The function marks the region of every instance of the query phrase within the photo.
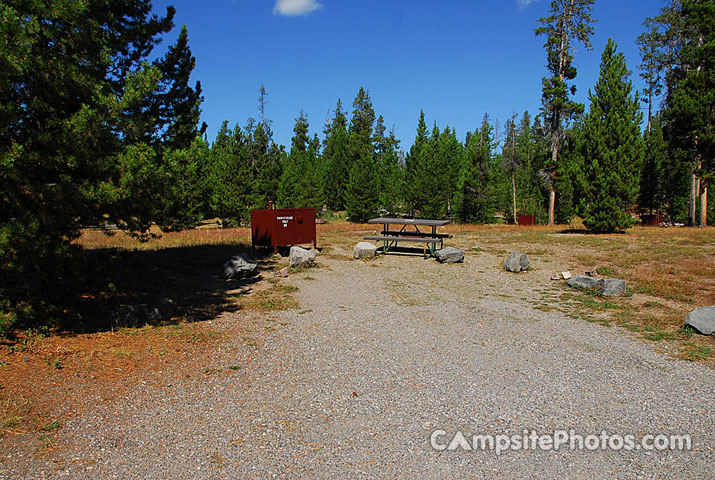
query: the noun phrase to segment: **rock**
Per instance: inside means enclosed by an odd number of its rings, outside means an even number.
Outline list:
[[[561,278],[559,274],[554,274],[549,278],[553,281],[556,280],[560,280]]]
[[[458,263],[464,261],[464,252],[461,250],[451,246],[442,249],[435,252],[435,256],[438,261],[442,263]]]
[[[224,264],[221,277],[225,279],[230,279],[243,278],[256,274],[258,266],[252,258],[246,253],[240,253],[235,255]]]
[[[710,307],[705,307],[694,310],[687,315],[685,321],[685,325],[689,326],[696,330],[699,333],[705,335],[712,335],[715,331],[715,306],[708,306]]]
[[[626,290],[626,281],[619,279],[608,278],[606,279],[599,279],[597,283],[602,292],[602,295],[609,297],[618,296],[624,294]]]
[[[597,279],[584,275],[577,275],[568,280],[567,283],[570,287],[585,289],[591,289],[598,288],[602,295],[610,297],[622,295],[626,290],[626,283],[624,280],[611,278],[601,279]]]
[[[287,267],[285,267],[279,270],[274,273],[274,277],[284,278],[288,277],[289,273],[289,268]]]
[[[530,265],[530,261],[527,255],[514,251],[510,255],[507,259],[504,264],[504,269],[511,272],[518,273],[528,269]]]
[[[597,287],[598,281],[594,278],[583,275],[576,275],[567,281],[567,284],[573,288],[590,289]]]
[[[570,271],[563,271],[562,273],[561,271],[561,276],[562,276],[564,280],[568,280],[568,279],[572,278],[572,273],[571,275]]]
[[[112,324],[120,328],[133,327],[145,324],[149,322],[159,322],[169,320],[174,316],[176,309],[175,303],[171,299],[163,298],[155,302],[148,304],[143,304],[129,305],[122,307],[112,315]]]
[[[377,248],[374,244],[366,242],[358,242],[354,248],[353,254],[355,259],[371,258],[375,257]]]
[[[310,266],[313,264],[317,254],[316,250],[314,249],[307,250],[300,247],[292,246],[290,249],[289,259],[289,263],[290,267],[301,266],[301,265]]]

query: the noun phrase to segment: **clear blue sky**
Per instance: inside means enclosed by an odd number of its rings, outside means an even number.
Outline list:
[[[208,125],[208,138],[212,142],[223,119],[244,126],[248,117],[258,118],[258,89],[263,82],[268,92],[267,116],[272,122],[275,141],[289,147],[295,118],[303,108],[309,119],[311,132],[321,135],[326,118],[340,97],[348,113],[360,85],[368,89],[377,115],[383,115],[388,129],[393,126],[404,150],[413,144],[420,108],[425,110],[428,125],[454,126],[460,139],[479,125],[485,112],[502,125],[513,113],[539,112],[542,78],[546,73],[543,39],[534,36],[538,18],[548,13],[549,0],[439,0],[206,0],[154,0],[155,11],[162,12],[168,4],[177,7],[176,28],[156,50],[161,54],[174,41],[182,24],[188,26],[190,45],[198,62],[192,79],[201,81],[205,97],[202,118]],[[576,99],[588,105],[587,93],[597,80],[601,53],[609,36],[613,38],[624,53],[636,88],[643,87],[638,73],[639,55],[635,42],[645,18],[656,14],[662,2],[651,0],[596,0],[592,14],[596,20],[592,52],[579,46],[574,59],[578,70]]]

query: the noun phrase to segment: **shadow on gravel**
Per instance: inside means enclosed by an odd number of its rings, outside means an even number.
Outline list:
[[[236,311],[238,307],[230,297],[237,294],[242,295],[252,293],[254,285],[262,279],[262,274],[277,268],[278,263],[269,249],[255,249],[245,245],[226,244],[222,245],[207,245],[138,251],[111,249],[90,250],[83,252],[87,273],[84,288],[79,286],[72,308],[79,317],[79,321],[61,325],[67,333],[87,333],[111,330],[112,326],[111,314],[124,305],[150,304],[162,298],[169,298],[175,302],[176,313],[171,323],[182,321],[200,321],[212,319],[224,312]],[[239,252],[246,252],[259,263],[259,273],[251,278],[224,280],[219,276],[226,261]]]

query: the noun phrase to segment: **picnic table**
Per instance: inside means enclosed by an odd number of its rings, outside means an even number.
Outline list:
[[[450,223],[450,220],[416,219],[390,218],[379,217],[368,220],[369,224],[383,224],[383,229],[380,235],[368,235],[363,238],[367,240],[383,242],[383,252],[387,252],[391,248],[396,246],[398,242],[409,242],[422,244],[424,255],[429,250],[430,254],[434,255],[436,248],[436,244],[439,242],[441,250],[445,238],[452,238],[451,234],[437,233],[437,227],[444,226]],[[399,226],[399,229],[390,229],[390,226]],[[423,227],[422,231],[419,227]]]

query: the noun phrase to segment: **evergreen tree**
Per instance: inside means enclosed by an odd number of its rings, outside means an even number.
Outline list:
[[[551,76],[542,78],[542,110],[549,130],[551,158],[546,164],[544,170],[549,192],[549,225],[553,225],[556,196],[556,180],[560,165],[558,156],[563,140],[564,129],[573,117],[583,112],[584,106],[569,99],[577,91],[574,85],[569,86],[567,82],[574,79],[577,73],[573,60],[574,43],[578,41],[590,50],[591,46],[590,37],[593,33],[591,14],[593,0],[552,0],[550,7],[550,15],[539,19],[542,26],[536,29],[536,34],[547,37],[544,47],[547,52],[547,67]]]
[[[323,195],[329,207],[336,210],[341,210],[345,208],[345,196],[349,174],[348,139],[347,120],[343,111],[340,99],[339,99],[332,119],[329,124],[326,135],[325,146],[323,153],[323,163],[324,169],[322,177],[323,189]]]
[[[540,140],[543,129],[535,118],[533,126],[529,112],[525,111],[517,129],[516,142],[517,156],[520,160],[520,167],[516,172],[517,198],[517,214],[533,214],[543,221],[542,216],[546,219],[543,203],[543,196],[540,188],[541,184],[538,173],[543,163],[542,159],[546,150]]]
[[[666,155],[667,147],[663,135],[662,123],[659,116],[655,116],[649,123],[649,127],[644,133],[644,163],[641,172],[638,202],[638,212],[652,214],[655,212],[659,212],[665,203],[664,166],[666,162]]]
[[[399,210],[403,188],[402,171],[399,162],[399,140],[395,138],[394,131],[387,135],[383,117],[379,115],[375,129],[375,137],[374,141],[376,149],[376,175],[379,203],[380,208],[390,215],[394,215]]]
[[[517,147],[516,113],[506,122],[505,127],[506,132],[504,145],[502,146],[501,165],[509,177],[511,185],[511,217],[513,223],[517,224],[517,184],[516,179],[517,173],[521,168],[521,162],[520,153]]]
[[[373,143],[373,125],[375,121],[375,114],[368,93],[361,87],[353,103],[353,113],[349,130],[348,153],[350,168],[346,193],[346,209],[349,219],[354,222],[363,222],[376,212],[379,200],[378,187],[376,178],[375,151]]]
[[[632,98],[632,84],[623,54],[618,52],[615,42],[609,39],[602,56],[600,76],[593,93],[589,92],[591,103],[590,110],[584,121],[582,154],[585,168],[585,198],[587,203],[585,212],[584,225],[591,230],[600,233],[609,233],[629,228],[633,222],[630,211],[637,198],[639,175],[643,157],[643,144],[639,125],[642,119],[637,92]]]
[[[205,201],[206,193],[203,178],[210,153],[209,146],[201,137],[195,137],[193,143],[187,148],[165,152],[163,164],[168,171],[168,177],[172,179],[167,186],[166,193],[161,200],[163,207],[157,218],[157,223],[162,224],[162,231],[177,230],[194,227],[202,220],[205,210]]]
[[[188,45],[188,31],[184,24],[175,45],[170,46],[166,55],[157,63],[162,76],[157,97],[160,102],[159,121],[166,125],[162,135],[162,142],[164,146],[174,149],[179,149],[191,147],[196,137],[202,135],[208,126],[204,123],[199,127],[201,110],[200,106],[203,101],[200,81],[195,82],[193,89],[189,84],[190,78],[196,62]]]
[[[253,130],[247,139],[249,152],[250,163],[253,167],[253,174],[254,184],[252,188],[252,197],[251,204],[257,208],[265,208],[270,200],[275,202],[279,187],[281,175],[282,160],[285,153],[282,148],[273,141],[272,132],[268,123],[260,122]]]
[[[480,129],[466,135],[465,157],[459,179],[455,202],[457,215],[461,222],[490,223],[494,218],[494,178],[493,149],[495,145],[493,128],[489,123],[488,116],[485,115]]]
[[[708,184],[715,175],[714,155],[715,148],[715,76],[715,5],[712,1],[698,0],[683,0],[680,14],[682,18],[681,39],[682,47],[678,53],[677,61],[668,78],[669,89],[666,110],[663,115],[668,125],[668,144],[676,161],[691,172],[691,186],[689,224],[696,224],[696,199],[700,196],[700,216],[699,225],[703,228],[707,223],[707,196]]]
[[[2,47],[0,51],[0,138],[4,139],[0,162],[0,285],[0,310],[21,311],[28,322],[63,316],[72,291],[82,280],[71,260],[78,249],[73,244],[82,226],[110,222],[128,229],[138,228],[145,233],[151,219],[160,217],[164,202],[152,203],[158,193],[166,192],[169,169],[160,152],[165,147],[157,139],[161,132],[156,126],[177,124],[179,115],[166,104],[180,101],[161,97],[163,84],[180,85],[183,80],[147,62],[154,47],[173,26],[174,7],[168,8],[165,16],[154,15],[150,1],[114,2],[95,1],[69,2],[62,0],[33,1],[5,0],[0,8]],[[160,115],[155,105],[163,103],[166,108]],[[142,188],[125,192],[124,187]]]
[[[295,119],[294,132],[291,142],[291,148],[282,172],[278,192],[278,201],[281,208],[299,208],[303,206],[303,194],[301,190],[305,171],[310,163],[308,158],[310,154],[309,149],[310,144],[309,129],[309,123],[304,111],[301,110],[299,117]]]
[[[210,204],[212,215],[222,219],[224,226],[232,226],[248,220],[253,181],[252,176],[252,166],[250,165],[245,134],[237,124],[232,132],[228,127],[228,122],[224,121],[211,148],[210,157],[210,163],[208,167],[211,189]]]
[[[405,160],[404,183],[404,198],[406,202],[409,216],[413,216],[422,208],[427,190],[426,184],[428,173],[429,145],[429,136],[425,119],[425,115],[423,110],[421,110],[418,122],[416,137],[414,142]]]

